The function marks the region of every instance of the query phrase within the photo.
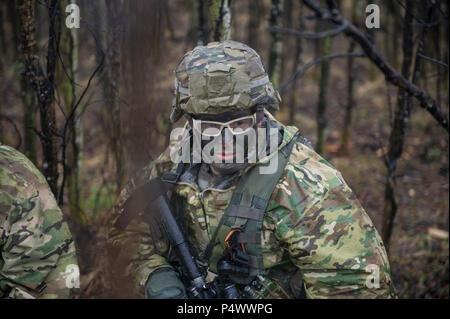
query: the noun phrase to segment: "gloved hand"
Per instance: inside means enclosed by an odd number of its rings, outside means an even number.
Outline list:
[[[184,286],[177,273],[173,269],[169,268],[161,268],[153,272],[147,282],[145,289],[145,297],[148,299],[187,299],[186,290]]]

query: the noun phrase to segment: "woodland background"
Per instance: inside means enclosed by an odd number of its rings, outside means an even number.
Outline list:
[[[173,71],[180,58],[195,45],[228,38],[246,43],[260,54],[274,84],[280,91],[283,101],[276,115],[282,122],[297,126],[302,134],[311,140],[315,148],[340,171],[372,219],[387,245],[394,283],[401,298],[449,298],[449,229],[448,41],[449,2],[436,0],[344,0],[340,1],[296,0],[75,0],[0,0],[0,142],[13,146],[28,156],[44,173],[70,224],[77,246],[82,278],[79,298],[128,297],[115,293],[106,256],[106,220],[121,188],[135,171],[156,157],[167,145],[172,126],[168,120],[173,94]],[[80,9],[80,29],[66,28],[66,5],[76,3]],[[367,4],[377,4],[380,9],[380,28],[368,29],[365,24]]]

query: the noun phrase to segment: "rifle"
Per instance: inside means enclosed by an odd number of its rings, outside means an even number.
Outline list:
[[[174,250],[174,252],[182,268],[183,272],[186,276],[191,285],[187,289],[189,296],[196,299],[211,299],[215,297],[217,293],[212,286],[208,284],[201,274],[193,256],[190,251],[188,244],[184,236],[173,215],[168,202],[166,194],[162,194],[153,201],[152,206],[154,207],[155,219],[160,222],[161,227],[166,234]]]
[[[125,212],[130,211],[135,212],[145,207],[144,217],[150,224],[156,221],[169,240],[175,254],[180,265],[182,274],[188,283],[187,291],[189,298],[198,299],[211,299],[215,298],[232,299],[239,299],[240,295],[234,283],[228,282],[219,276],[213,282],[209,283],[205,280],[205,276],[201,274],[194,257],[191,252],[187,241],[172,212],[173,211],[167,197],[167,187],[158,177],[140,188],[135,193],[124,205]],[[120,225],[120,228],[124,228],[124,224],[128,224],[130,217],[125,214],[117,221],[116,225]]]

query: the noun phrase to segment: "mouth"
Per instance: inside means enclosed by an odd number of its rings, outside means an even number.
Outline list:
[[[221,159],[224,160],[230,160],[234,158],[236,154],[235,152],[231,153],[222,153],[220,156]]]
[[[224,144],[222,148],[222,151],[220,155],[219,153],[219,157],[220,157],[222,161],[230,160],[234,158],[236,155],[236,153],[233,147],[233,145],[226,145]]]

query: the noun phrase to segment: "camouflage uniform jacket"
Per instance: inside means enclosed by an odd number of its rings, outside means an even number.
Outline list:
[[[69,228],[44,177],[34,165],[22,154],[13,148],[0,144],[0,298],[67,298],[71,296],[71,290],[67,286],[66,279],[71,279],[74,286],[79,282],[79,273],[75,247]]]
[[[372,222],[355,196],[338,171],[329,163],[308,147],[297,140],[285,169],[272,195],[263,220],[262,243],[263,260],[265,269],[284,264],[300,270],[308,298],[395,298],[395,292],[391,278],[387,255],[381,239]],[[196,182],[184,182],[180,180],[173,191],[182,198],[184,203],[184,216],[191,238],[200,250],[205,249],[230,201],[234,189],[233,185],[226,189],[216,189],[206,188],[201,192]],[[132,221],[123,232],[111,227],[110,242],[124,253],[129,254],[131,260],[127,270],[128,275],[135,278],[137,286],[141,293],[150,274],[156,269],[170,266],[166,258],[157,252],[149,234],[149,226],[142,222]],[[135,188],[165,171],[175,169],[169,156],[172,145],[154,161],[136,175],[122,192],[115,209],[114,222],[122,212],[122,206]],[[283,127],[284,131],[281,147],[288,143],[297,130],[294,126]]]

